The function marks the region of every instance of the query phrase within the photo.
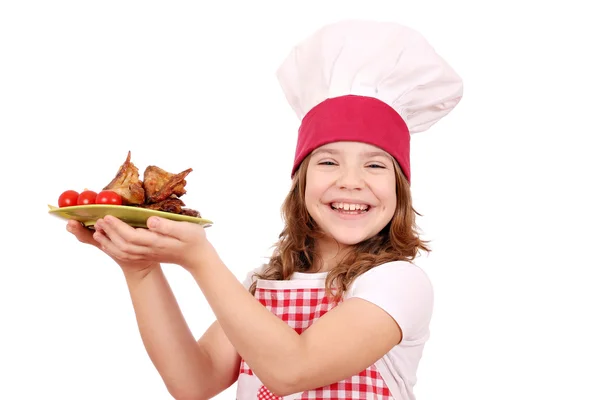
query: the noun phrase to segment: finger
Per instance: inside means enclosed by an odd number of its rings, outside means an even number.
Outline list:
[[[153,246],[158,237],[155,233],[151,233],[148,229],[135,228],[112,216],[106,216],[103,220],[104,226],[112,232],[116,233],[127,241],[134,244],[142,246]]]
[[[127,241],[138,246],[149,247],[161,250],[167,248],[171,248],[180,242],[175,238],[164,235],[159,232],[155,232],[148,229],[138,228],[134,228],[113,217],[110,216],[104,219],[109,227],[114,229],[119,235]]]
[[[74,235],[80,242],[98,247],[97,242],[93,238],[93,231],[84,226],[79,221],[73,220],[69,220],[67,224],[67,231]]]
[[[146,258],[142,255],[129,253],[122,249],[111,240],[102,229],[98,229],[93,235],[94,240],[98,243],[99,248],[107,254],[117,260],[128,261],[140,261]]]
[[[147,220],[148,228],[150,232],[158,233],[164,236],[171,237],[184,242],[189,241],[189,239],[195,236],[199,233],[198,229],[204,229],[199,225],[181,221],[174,221],[159,217],[152,217]]]
[[[142,246],[135,244],[135,240],[136,234],[135,229],[119,220],[108,222],[106,217],[97,221],[96,225],[99,229],[102,236],[98,235],[99,239],[106,238],[111,242],[110,247],[116,249],[123,254],[138,255],[145,255],[151,253],[151,249],[147,246]],[[125,225],[124,229],[121,225]]]

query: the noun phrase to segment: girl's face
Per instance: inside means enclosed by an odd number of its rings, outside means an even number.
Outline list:
[[[344,245],[353,245],[370,238],[380,232],[391,221],[396,208],[396,176],[392,157],[378,147],[358,142],[337,142],[325,145],[313,151],[307,170],[305,196],[305,201],[308,212],[327,236]]]

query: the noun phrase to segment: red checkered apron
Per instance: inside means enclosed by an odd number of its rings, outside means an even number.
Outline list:
[[[257,378],[244,360],[242,360],[238,382],[238,400],[255,399],[263,400],[314,399],[392,399],[390,391],[374,365],[369,367],[360,373],[342,381],[326,386],[283,398],[273,395]],[[255,293],[256,298],[268,309],[297,331],[300,334],[319,318],[337,305],[326,296],[324,287],[318,287],[298,288],[297,281],[269,281],[270,286],[278,286],[274,288],[260,287],[260,280]]]

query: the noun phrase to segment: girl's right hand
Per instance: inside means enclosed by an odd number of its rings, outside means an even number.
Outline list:
[[[160,264],[154,263],[150,263],[146,261],[142,262],[124,262],[120,260],[117,260],[111,257],[122,269],[127,278],[132,277],[142,278],[148,274],[152,270],[157,267],[160,267]],[[102,251],[102,248],[98,242],[93,238],[94,231],[86,227],[76,220],[69,220],[67,224],[67,231],[74,235],[80,242],[91,245]],[[98,232],[103,233],[100,228],[96,228]]]

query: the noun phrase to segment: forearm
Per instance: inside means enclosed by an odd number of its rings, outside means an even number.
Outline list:
[[[135,313],[137,322],[143,343],[149,356],[162,378],[171,393],[200,393],[210,389],[205,386],[210,385],[210,360],[200,349],[187,324],[161,268],[157,266],[144,276],[125,274]]]
[[[208,245],[209,249],[204,252],[205,256],[197,268],[189,268],[216,316],[223,330],[240,355],[251,367],[254,372],[267,386],[284,388],[295,379],[295,367],[300,366],[300,357],[302,353],[302,338],[298,333],[264,307],[244,288],[233,274],[228,270],[212,247]]]

